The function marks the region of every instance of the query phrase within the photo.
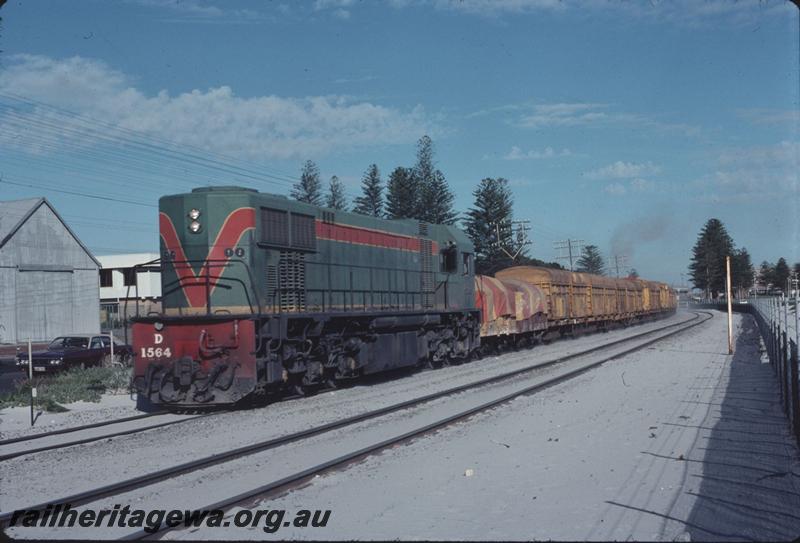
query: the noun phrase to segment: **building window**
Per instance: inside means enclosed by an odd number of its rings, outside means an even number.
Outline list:
[[[137,274],[135,268],[125,268],[120,270],[123,274],[123,286],[137,286]]]
[[[100,269],[100,287],[113,287],[113,280],[112,269]]]

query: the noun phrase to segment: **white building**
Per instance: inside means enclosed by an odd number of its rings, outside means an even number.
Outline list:
[[[116,328],[120,325],[120,318],[124,313],[128,316],[134,315],[138,304],[140,314],[146,315],[149,311],[160,311],[161,291],[161,280],[159,271],[145,268],[140,270],[133,269],[139,265],[143,265],[159,258],[158,253],[134,253],[99,256],[95,257],[101,263],[100,276],[100,301],[102,325],[103,329]]]

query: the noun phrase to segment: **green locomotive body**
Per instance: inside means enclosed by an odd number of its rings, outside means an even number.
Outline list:
[[[190,193],[162,197],[159,204],[163,314],[139,317],[134,324],[135,382],[140,394],[154,403],[174,405],[229,404],[254,394],[265,394],[289,387],[301,394],[307,388],[363,374],[469,356],[479,346],[479,310],[475,307],[473,249],[466,235],[455,227],[422,223],[414,220],[388,220],[333,210],[239,187],[204,187]]]

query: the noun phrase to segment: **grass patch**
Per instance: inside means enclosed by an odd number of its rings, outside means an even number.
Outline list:
[[[131,368],[113,368],[94,367],[85,369],[75,368],[47,376],[35,377],[33,382],[37,389],[37,406],[49,412],[59,412],[68,410],[62,404],[78,401],[99,402],[103,393],[114,391],[130,392]],[[0,408],[29,405],[31,382],[26,379],[18,383],[15,391],[0,395]]]

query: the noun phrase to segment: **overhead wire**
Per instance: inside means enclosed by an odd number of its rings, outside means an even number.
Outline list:
[[[34,107],[41,108],[80,123],[96,136],[100,134],[105,141],[130,145],[163,156],[186,161],[205,168],[216,169],[238,176],[262,182],[271,183],[277,182],[284,184],[297,182],[298,178],[294,176],[273,170],[262,165],[258,165],[258,170],[235,164],[241,160],[187,143],[180,144],[139,131],[132,130],[115,124],[98,120],[83,114],[79,114],[31,99],[8,93],[0,92],[0,97],[8,99]],[[24,115],[36,115],[36,113],[25,111]],[[226,160],[213,160],[212,156],[220,157]],[[188,152],[183,149],[193,149],[197,154]],[[98,127],[108,132],[99,132]],[[7,109],[11,106],[0,106]]]
[[[28,182],[18,173],[13,180],[6,175],[1,181],[18,187],[39,188],[73,196],[151,207],[157,206],[125,198],[107,190],[110,184],[130,190],[130,183],[137,183],[137,188],[155,190],[161,194],[165,183],[195,186],[204,182],[218,182],[217,174],[222,173],[238,178],[276,185],[290,185],[297,181],[297,177],[260,165],[255,169],[241,165],[243,160],[187,143],[177,143],[152,134],[128,128],[13,93],[0,91],[0,99],[11,101],[14,105],[0,103],[0,111],[7,125],[17,130],[17,144],[26,143],[50,154],[49,156],[37,156],[37,165],[55,174],[63,174],[64,169],[79,174],[82,180],[99,185],[101,189],[92,194],[45,185],[41,180],[28,178]],[[531,221],[534,231],[553,241],[564,238],[565,234],[543,224]],[[27,165],[23,159],[16,157],[4,157],[16,165]],[[73,155],[57,157],[52,155],[60,152]],[[91,158],[89,165],[81,163]],[[142,171],[146,176],[136,175]]]

